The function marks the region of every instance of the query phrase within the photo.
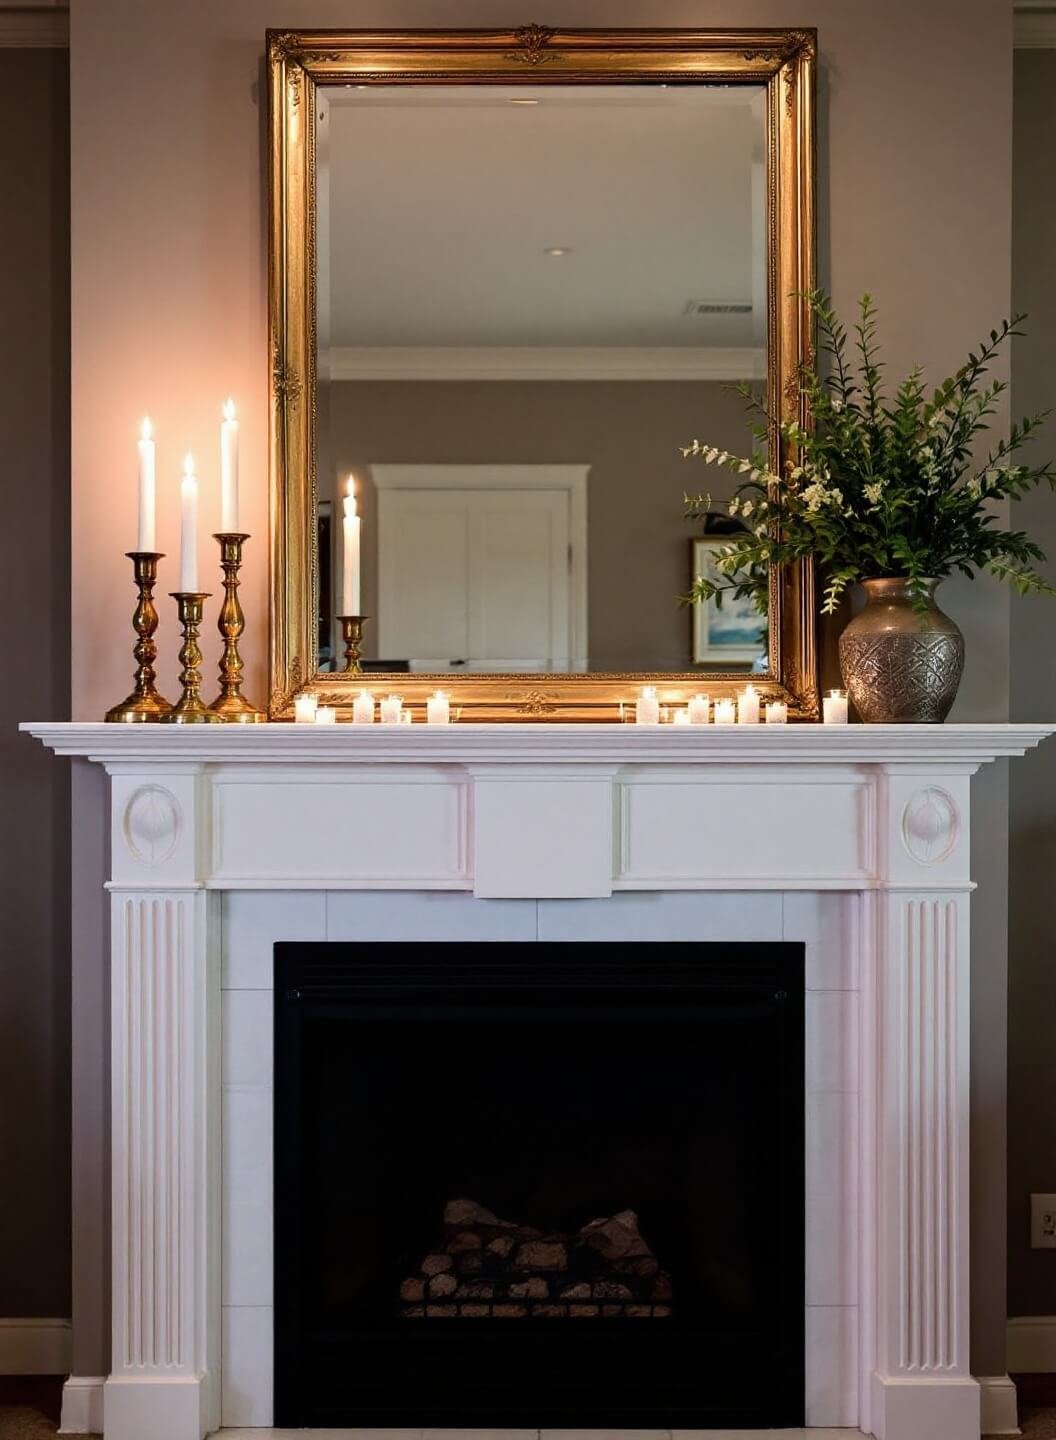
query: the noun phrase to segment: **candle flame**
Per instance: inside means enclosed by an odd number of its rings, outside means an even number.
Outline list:
[[[188,452],[184,458],[183,467],[184,478],[196,478],[195,473],[195,461],[192,453]]]
[[[223,413],[225,421],[234,421],[236,417],[236,409],[232,398],[230,396],[225,403],[223,409]]]
[[[153,436],[153,427],[150,418],[145,416],[141,423],[140,435],[142,440],[151,440]]]

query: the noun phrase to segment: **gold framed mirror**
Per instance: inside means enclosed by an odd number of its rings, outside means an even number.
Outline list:
[[[593,404],[604,390],[626,427],[632,393],[647,393],[650,417],[633,428],[652,449],[615,442],[624,471],[655,474],[702,429],[693,398],[719,392],[719,380],[753,380],[774,418],[798,413],[797,373],[813,343],[803,294],[814,286],[814,32],[806,30],[555,30],[532,24],[518,30],[269,31],[271,516],[270,716],[287,719],[300,692],[348,711],[358,690],[398,691],[415,711],[440,687],[466,720],[616,721],[644,684],[656,685],[661,702],[733,694],[749,678],[763,697],[786,699],[793,719],[818,715],[813,572],[808,564],[762,578],[756,618],[678,606],[710,550],[681,518],[682,493],[707,490],[709,476],[685,462],[648,493],[613,477],[582,436],[590,413],[596,437],[612,427]],[[563,441],[537,387],[566,378],[580,428]],[[366,514],[353,514],[355,551],[338,545],[340,502],[346,484]],[[442,453],[411,442],[459,413],[464,427]],[[350,634],[339,615],[370,613],[356,646],[366,673],[347,670]],[[699,217],[704,217],[715,274],[690,267]],[[644,549],[655,506],[664,509],[655,556]],[[506,440],[524,430],[553,441],[528,451]],[[560,192],[567,207],[554,223],[547,207]],[[769,453],[785,464],[772,418]],[[720,505],[711,535],[732,523]],[[679,406],[656,408],[677,387]],[[576,212],[568,197],[592,192]],[[458,141],[485,145],[465,156]]]

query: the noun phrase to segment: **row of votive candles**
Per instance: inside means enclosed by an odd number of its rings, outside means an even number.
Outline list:
[[[352,708],[352,724],[374,724],[376,715],[382,725],[410,725],[413,720],[412,711],[404,709],[402,697],[394,694],[384,697],[376,704],[374,697],[368,690],[361,690],[354,698]],[[294,698],[294,719],[297,724],[336,724],[336,710],[332,707],[319,705],[317,696],[309,694]],[[426,722],[432,725],[447,725],[452,719],[450,700],[445,692],[437,691],[426,700]]]
[[[707,725],[711,718],[711,702],[706,694],[693,695],[684,707],[674,708],[661,705],[655,687],[648,686],[643,688],[635,704],[635,723],[646,725],[670,723],[676,725]],[[755,725],[761,721],[762,701],[754,686],[749,686],[735,698],[721,698],[714,702],[714,724],[719,725]],[[823,719],[825,724],[846,724],[848,720],[848,701],[843,691],[834,690],[823,698]],[[789,707],[782,700],[768,701],[765,706],[765,723],[770,724],[787,724]]]

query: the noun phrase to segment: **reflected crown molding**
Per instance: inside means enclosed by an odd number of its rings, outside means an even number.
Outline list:
[[[0,48],[67,48],[69,44],[69,0],[0,0]]]
[[[1014,48],[1019,49],[1037,49],[1056,48],[1056,4],[1051,0],[1017,0],[1014,10]]]
[[[668,347],[335,347],[326,352],[331,381],[702,381],[766,380],[767,371],[765,350],[758,348]]]

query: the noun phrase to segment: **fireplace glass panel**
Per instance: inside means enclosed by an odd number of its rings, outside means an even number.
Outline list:
[[[276,1423],[287,1425],[795,1425],[803,1419],[803,951],[800,945],[546,945],[501,961],[492,947],[276,945]]]

